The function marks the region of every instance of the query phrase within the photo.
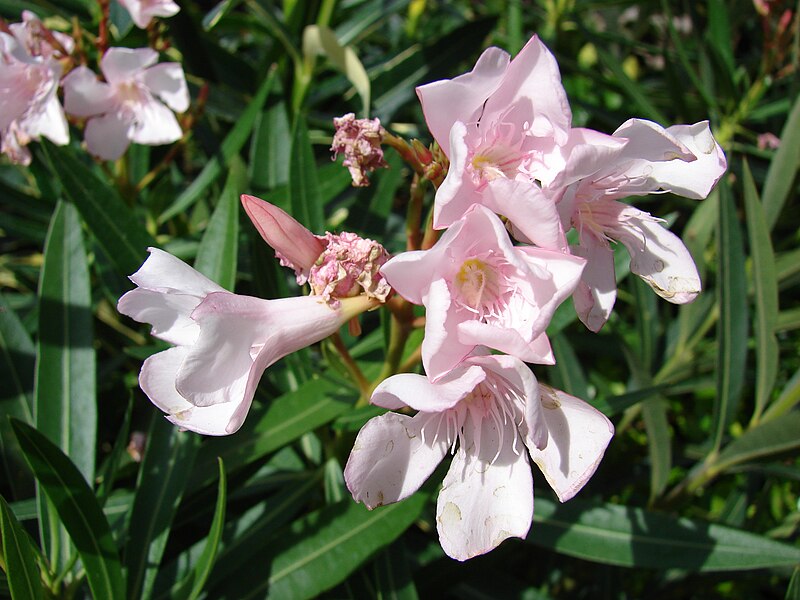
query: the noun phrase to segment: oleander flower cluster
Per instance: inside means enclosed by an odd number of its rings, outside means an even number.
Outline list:
[[[446,173],[435,193],[430,242],[390,257],[381,244],[350,232],[314,234],[278,207],[245,194],[241,203],[261,236],[309,294],[272,301],[230,293],[166,252],[151,248],[149,258],[131,280],[138,286],[119,300],[119,311],[152,326],[152,334],[173,346],[145,360],[140,376],[141,389],[178,427],[209,435],[232,434],[242,425],[264,370],[285,355],[331,336],[370,309],[423,306],[424,334],[420,354],[423,373],[396,371],[372,387],[370,401],[388,412],[368,421],[358,434],[343,472],[353,498],[372,509],[413,495],[449,453],[453,456],[437,500],[436,521],[441,545],[449,556],[462,561],[489,551],[509,537],[525,537],[531,527],[534,503],[532,461],[561,501],[568,501],[592,478],[615,431],[609,419],[586,402],[537,381],[529,365],[556,362],[546,331],[558,307],[571,297],[580,320],[594,332],[608,321],[617,294],[612,245],[620,241],[630,254],[630,269],[666,300],[679,304],[692,301],[702,289],[697,270],[685,245],[659,218],[623,202],[625,197],[668,192],[698,199],[706,197],[727,166],[707,122],[667,127],[641,119],[629,119],[610,135],[574,126],[555,56],[534,36],[514,59],[497,47],[486,50],[469,73],[417,87],[425,119],[439,150],[415,153],[442,164],[417,173]],[[145,55],[104,65],[107,88],[76,69],[68,99],[80,99],[84,116],[97,120],[93,127],[108,134],[132,123],[120,115],[147,94],[159,94],[169,107],[173,97],[157,86],[176,80],[169,68],[157,70]],[[356,186],[366,185],[365,172],[385,165],[380,143],[385,133],[378,120],[339,118],[333,150],[344,153]],[[122,72],[135,74],[136,85],[115,83]],[[102,97],[106,112],[89,113]]]
[[[86,147],[91,154],[103,160],[114,160],[122,156],[131,142],[148,145],[169,144],[182,138],[183,132],[175,114],[185,112],[189,106],[189,94],[183,69],[178,62],[159,62],[159,53],[150,48],[100,47],[100,77],[84,63],[71,36],[51,30],[31,11],[22,12],[22,22],[8,25],[0,33],[0,140],[2,152],[14,163],[27,165],[31,162],[30,143],[43,137],[60,146],[69,143],[70,135],[67,117],[83,127]],[[180,10],[174,2],[160,0],[127,0],[123,3],[138,26],[144,27],[156,16],[171,16]],[[59,98],[59,90],[63,91],[63,105]]]

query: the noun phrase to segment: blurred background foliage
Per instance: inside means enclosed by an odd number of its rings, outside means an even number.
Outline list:
[[[22,597],[330,598],[800,598],[798,528],[800,524],[800,254],[796,175],[800,159],[798,3],[784,0],[684,1],[569,0],[450,2],[418,0],[214,0],[181,3],[182,12],[146,31],[133,28],[125,11],[111,2],[111,44],[138,47],[151,43],[186,69],[193,100],[182,140],[169,148],[134,146],[116,163],[97,164],[82,150],[76,129],[70,147],[36,144],[30,168],[0,164],[1,245],[0,266],[0,400],[3,470],[0,510],[4,571],[0,595]],[[677,307],[660,301],[619,261],[620,292],[614,316],[598,336],[578,324],[569,301],[549,328],[558,363],[535,371],[539,378],[590,402],[612,418],[617,432],[594,478],[575,500],[560,506],[536,469],[535,521],[526,541],[510,540],[489,555],[460,564],[445,557],[436,539],[434,503],[437,476],[412,499],[370,512],[353,502],[343,484],[342,468],[358,428],[379,410],[353,407],[359,393],[328,343],[291,355],[267,371],[245,426],[231,438],[208,439],[175,430],[139,391],[136,378],[143,358],[165,347],[114,309],[151,244],[167,249],[235,292],[273,298],[300,293],[239,209],[238,194],[248,192],[288,209],[314,231],[349,229],[381,241],[390,251],[403,251],[410,171],[393,151],[369,189],[351,189],[346,169],[329,158],[333,117],[349,112],[376,118],[395,134],[431,143],[413,86],[466,71],[488,44],[516,52],[537,32],[557,56],[577,125],[609,132],[632,116],[666,125],[708,120],[728,156],[729,172],[708,200],[698,202],[664,194],[635,199],[637,206],[665,217],[691,248],[706,288],[695,304]],[[24,7],[39,14],[51,28],[78,34],[92,66],[100,6],[91,0],[0,0],[0,15],[17,22]],[[360,339],[341,334],[364,372],[373,377],[381,370],[388,322],[382,314],[366,314]]]

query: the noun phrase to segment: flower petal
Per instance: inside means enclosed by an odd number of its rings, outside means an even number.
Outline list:
[[[101,60],[101,70],[105,78],[110,84],[127,82],[142,70],[158,62],[158,53],[150,48],[142,48],[134,49],[118,47],[112,47],[107,50]]]
[[[180,139],[183,133],[173,112],[158,100],[148,95],[148,98],[139,103],[136,108],[135,122],[130,134],[130,139],[137,143],[148,145],[159,145],[171,143]]]
[[[509,64],[500,85],[488,99],[483,112],[483,120],[491,120],[493,115],[499,115],[507,112],[509,107],[515,107],[515,117],[520,125],[527,121],[529,134],[538,137],[554,137],[559,144],[565,144],[571,125],[571,112],[565,90],[562,85],[558,65],[554,56],[535,34]]]
[[[407,406],[419,411],[430,413],[439,412],[452,408],[486,378],[483,368],[476,366],[464,366],[450,371],[433,384],[426,376],[408,373],[391,376],[378,385],[372,395],[371,403],[386,408],[397,409]]]
[[[121,114],[113,112],[97,117],[91,118],[87,123],[84,134],[87,148],[91,153],[105,160],[116,160],[124,154],[130,143],[129,131],[132,125]]]
[[[598,240],[592,235],[581,236],[581,244],[570,248],[573,253],[586,259],[586,263],[581,280],[573,294],[573,300],[577,314],[586,327],[592,331],[598,332],[608,320],[615,303],[617,287],[616,283],[613,252],[606,242]]]
[[[189,106],[190,98],[183,68],[179,63],[170,62],[155,65],[147,69],[143,75],[144,84],[171,109],[180,113],[185,112]]]
[[[446,417],[421,413],[413,418],[395,413],[389,413],[370,419],[359,432],[344,470],[345,482],[356,502],[362,502],[370,509],[404,499],[415,492],[430,475],[445,456],[449,441],[443,436],[434,440],[429,438],[424,440],[421,431],[429,422]]]
[[[450,146],[450,164],[445,178],[440,187],[436,190],[435,197],[433,220],[434,229],[442,229],[448,227],[461,218],[471,205],[482,201],[481,194],[476,191],[475,184],[471,182],[471,176],[467,171],[467,161],[469,154],[469,149],[466,141],[467,133],[467,127],[462,121],[456,121],[453,125],[449,134]]]
[[[682,240],[662,226],[659,221],[642,211],[630,207],[626,209],[628,220],[617,234],[631,255],[631,271],[640,276],[661,297],[675,304],[683,304],[693,301],[702,289],[701,281],[692,257]]]
[[[507,423],[502,435],[492,419],[481,419],[479,437],[465,424],[464,447],[459,448],[446,475],[437,503],[437,528],[442,548],[452,558],[463,561],[491,550],[510,537],[524,538],[528,532],[533,518],[533,482],[525,448],[515,448],[515,423]],[[475,447],[479,438],[480,448]]]
[[[420,100],[427,125],[434,138],[439,144],[446,156],[450,155],[449,139],[451,128],[456,121],[469,122],[476,120],[478,113],[504,77],[509,64],[510,57],[508,53],[496,47],[490,47],[482,53],[472,71],[448,80],[436,81],[416,88],[417,94]]]
[[[196,296],[187,294],[166,293],[140,288],[125,293],[120,299],[117,306],[119,312],[141,323],[148,323],[152,325],[151,335],[175,345],[192,345],[199,335],[199,327],[189,316],[203,299]]]
[[[80,117],[90,117],[100,115],[107,112],[114,107],[112,86],[98,80],[96,75],[88,67],[80,66],[74,69],[63,79],[62,84],[64,91],[64,108],[67,113]]]
[[[690,125],[678,125],[667,128],[668,132],[688,147],[697,158],[694,162],[682,165],[676,161],[655,164],[653,176],[659,181],[665,189],[682,196],[698,199],[706,198],[727,169],[727,161],[723,151],[712,135],[707,120]]]
[[[150,255],[137,272],[129,277],[137,286],[157,291],[187,294],[203,297],[213,292],[226,291],[221,287],[176,257],[158,248],[151,247],[147,249]]]
[[[610,421],[600,412],[585,402],[561,391],[541,385],[543,412],[550,438],[546,448],[540,449],[528,446],[532,459],[540,468],[561,502],[569,500],[584,486],[594,473],[614,433],[614,428]]]
[[[227,426],[237,405],[228,403],[205,407],[196,407],[179,395],[175,387],[176,375],[188,352],[186,347],[175,347],[151,356],[143,364],[139,379],[140,387],[153,403],[167,414],[168,420],[183,429],[206,435],[228,435]]]

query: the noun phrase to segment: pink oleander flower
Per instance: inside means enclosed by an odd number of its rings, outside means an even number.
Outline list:
[[[392,412],[373,418],[360,430],[344,471],[346,483],[355,500],[363,503],[370,509],[401,500],[414,493],[440,463],[449,449],[455,454],[438,497],[436,516],[440,543],[448,556],[462,561],[491,550],[510,537],[526,537],[533,517],[533,483],[528,456],[537,464],[562,503],[571,498],[591,479],[615,430],[606,416],[577,398],[538,383],[528,367],[512,356],[471,356],[436,382],[415,374],[399,374],[382,381],[373,394],[371,403],[393,410],[409,407],[418,411],[413,417]]]
[[[312,296],[267,300],[230,293],[178,259],[158,249],[149,248],[150,256],[131,279],[138,287],[122,296],[118,304],[118,311],[138,321],[152,324],[152,335],[175,346],[145,359],[139,378],[140,387],[155,405],[166,413],[168,420],[184,429],[207,435],[229,435],[240,428],[249,410],[258,383],[265,369],[286,355],[317,342],[331,335],[352,318],[375,305],[373,300],[365,296],[342,299],[336,309],[319,298]]]
[[[434,82],[417,88],[427,124],[434,137],[450,160],[447,176],[437,191],[434,209],[434,228],[446,228],[456,221],[474,204],[482,204],[507,218],[525,239],[543,247],[563,250],[566,244],[553,201],[540,192],[539,182],[551,180],[554,176],[554,165],[549,157],[570,141],[571,113],[555,58],[535,35],[512,61],[506,52],[492,46],[483,53],[472,71],[453,79]]]
[[[24,10],[22,23],[11,24],[9,28],[13,35],[0,32],[0,140],[2,151],[16,164],[30,165],[31,155],[26,146],[44,136],[60,146],[69,142],[69,131],[65,115],[57,96],[58,83],[63,71],[58,59],[62,57],[61,50],[71,51],[72,38],[48,31],[33,13]],[[55,41],[61,48],[55,49],[48,40]]]
[[[378,243],[349,232],[338,234],[327,233],[323,236],[316,236],[287,213],[278,207],[252,196],[242,195],[241,200],[246,212],[264,240],[275,250],[281,265],[294,269],[298,285],[309,283],[313,295],[321,296],[335,308],[340,298],[345,298],[363,294],[383,303],[392,290],[379,271],[389,258],[388,252]]]
[[[579,280],[584,260],[562,252],[513,245],[500,219],[488,209],[475,204],[461,220],[452,225],[430,250],[406,252],[393,257],[380,271],[395,291],[412,303],[426,305],[425,336],[422,345],[422,358],[426,373],[434,382],[442,377],[480,345],[505,352],[527,362],[551,364],[554,360],[545,330],[557,306],[572,293]]]
[[[182,130],[173,112],[185,112],[189,106],[189,95],[184,73],[179,63],[157,63],[159,53],[149,48],[132,49],[124,48],[109,48],[101,59],[101,70],[107,82],[100,82],[91,70],[83,66],[77,67],[63,79],[65,109],[69,114],[87,118],[85,139],[89,152],[105,160],[114,160],[122,156],[131,142],[148,145],[160,145],[174,142],[182,137]]]
[[[343,166],[348,167],[354,187],[365,187],[369,185],[367,173],[376,169],[388,167],[381,147],[382,129],[379,119],[356,119],[354,113],[349,113],[339,118],[334,118],[335,132],[331,148],[334,161],[340,152],[345,155]]]
[[[118,0],[120,5],[130,13],[132,19],[136,26],[142,29],[146,29],[154,17],[169,17],[173,16],[179,12],[180,8],[178,4],[171,0]]]
[[[691,302],[701,290],[701,282],[691,255],[681,240],[662,226],[662,220],[616,200],[633,195],[642,195],[662,191],[697,199],[706,198],[727,167],[724,153],[714,139],[706,121],[690,125],[677,125],[665,129],[650,121],[632,118],[615,131],[613,137],[626,141],[621,151],[609,160],[603,145],[593,156],[591,145],[585,145],[567,159],[566,166],[548,191],[557,197],[564,230],[574,226],[579,234],[579,245],[572,247],[573,253],[588,259],[582,280],[573,298],[580,318],[589,329],[597,332],[608,319],[616,298],[616,285],[610,240],[622,241],[631,255],[631,271],[641,277],[660,297],[677,304]]]

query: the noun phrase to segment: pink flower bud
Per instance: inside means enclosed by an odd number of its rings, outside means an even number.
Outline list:
[[[241,199],[244,209],[266,243],[274,249],[282,265],[293,268],[301,285],[306,281],[310,270],[325,249],[325,245],[311,232],[287,213],[276,206],[250,195],[242,195]]]

